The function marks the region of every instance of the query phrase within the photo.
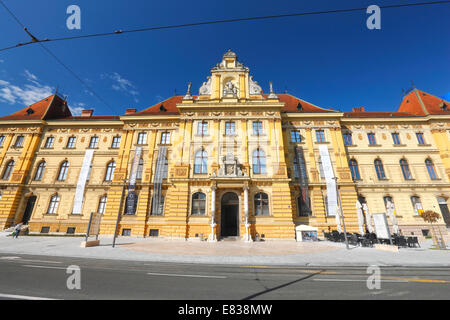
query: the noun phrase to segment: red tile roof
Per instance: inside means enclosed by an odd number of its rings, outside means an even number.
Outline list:
[[[430,114],[434,114],[443,115],[443,114],[450,115],[450,104],[449,102],[430,94],[414,88],[414,89],[405,96],[404,97],[400,106],[397,112],[408,112],[416,115],[423,116]],[[445,104],[447,107],[447,111],[442,108]]]
[[[63,118],[72,116],[67,104],[63,99],[56,95],[52,95],[42,100],[24,108],[19,111],[7,116],[0,117],[0,121],[3,120],[47,120],[52,119]]]

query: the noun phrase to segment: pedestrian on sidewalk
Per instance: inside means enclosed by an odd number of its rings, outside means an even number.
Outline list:
[[[15,233],[13,238],[16,237],[14,238],[18,238],[19,235],[23,224],[21,223],[20,223],[16,225],[14,229]]]

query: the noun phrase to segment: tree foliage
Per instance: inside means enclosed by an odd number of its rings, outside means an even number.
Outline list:
[[[439,213],[436,212],[431,210],[427,210],[421,214],[421,216],[425,222],[432,223],[433,223],[437,222],[440,218],[440,217]]]

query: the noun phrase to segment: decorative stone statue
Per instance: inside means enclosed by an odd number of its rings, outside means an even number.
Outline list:
[[[253,76],[250,76],[249,81],[249,90],[251,95],[255,95],[260,94],[262,93],[262,89],[255,80],[254,82],[253,80]]]
[[[208,79],[207,82],[203,82],[203,83],[199,90],[199,94],[202,95],[210,95],[211,93],[211,77],[209,76],[206,78]]]
[[[190,100],[194,98],[191,95],[191,85],[192,85],[190,81],[188,84],[188,88],[186,94],[183,98],[183,100]]]
[[[224,87],[223,91],[223,95],[226,96],[231,95],[235,97],[237,96],[237,89],[234,85],[230,79],[229,81],[227,81]]]

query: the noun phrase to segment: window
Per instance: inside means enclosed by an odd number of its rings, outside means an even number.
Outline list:
[[[292,130],[294,131],[291,131],[291,141],[295,143],[299,143],[301,142],[301,138],[300,131],[296,130]]]
[[[368,138],[370,146],[371,145],[376,145],[376,141],[375,134],[373,133],[368,133]]]
[[[66,148],[70,149],[75,148],[76,138],[77,137],[69,137],[66,147]]]
[[[260,192],[262,193],[259,193],[255,194],[254,199],[255,215],[258,216],[268,216],[269,214],[268,201],[268,195],[265,193]]]
[[[350,133],[344,133],[343,136],[344,141],[344,145],[348,146],[349,145],[353,145],[352,136],[352,134]]]
[[[194,167],[194,173],[203,174],[207,173],[207,160],[208,160],[207,156],[207,152],[204,150],[200,150],[195,154]]]
[[[116,149],[118,149],[120,146],[121,138],[120,136],[116,136],[114,137],[113,138],[112,144],[111,148]]]
[[[107,200],[107,196],[105,195],[101,197],[99,202],[98,209],[98,213],[103,214],[105,213],[105,211]]]
[[[360,180],[360,175],[358,165],[356,160],[352,159],[349,161],[349,165],[351,173],[353,180]]]
[[[50,202],[47,213],[50,214],[56,214],[59,204],[60,200],[60,196],[57,194],[56,194],[52,196]]]
[[[152,200],[151,216],[162,216],[164,212],[164,205],[165,197],[161,195],[160,198],[159,205],[156,204],[155,195],[153,195]]]
[[[425,143],[423,133],[416,133],[416,135],[418,142],[419,145],[424,145]]]
[[[112,181],[114,173],[116,166],[115,161],[112,161],[108,163],[105,177],[105,181],[107,182]]]
[[[68,227],[66,233],[67,234],[75,234],[76,227]]]
[[[384,196],[383,198],[385,207],[387,210],[387,206],[388,202],[392,202],[390,203],[394,204],[393,199],[391,196]],[[395,207],[394,205],[394,209],[395,211]]]
[[[49,233],[50,229],[50,227],[48,226],[44,226],[41,228],[41,232],[39,233]]]
[[[425,162],[428,172],[430,179],[434,180],[438,179],[436,173],[434,165],[431,159],[426,159]]]
[[[65,161],[61,164],[57,180],[60,181],[64,181],[66,180],[69,166],[69,162],[67,161]]]
[[[19,147],[23,147],[24,137],[25,136],[18,136],[14,145],[14,147],[19,148]]]
[[[54,138],[55,137],[48,137],[46,140],[45,145],[44,147],[48,149],[49,148],[53,148]]]
[[[303,196],[299,196],[297,199],[297,207],[299,216],[309,216],[310,214],[310,210],[308,206],[305,202],[305,200],[301,197]]]
[[[38,166],[33,180],[36,181],[41,181],[43,176],[44,171],[46,166],[46,162],[45,161],[41,161]]]
[[[131,236],[131,229],[122,229],[122,236]]]
[[[325,142],[325,137],[324,130],[316,130],[316,142]]]
[[[142,145],[146,144],[147,138],[147,133],[145,132],[140,132],[138,135],[138,139],[137,143],[138,145]]]
[[[377,176],[379,180],[386,179],[386,177],[382,161],[380,159],[376,159],[374,162],[374,164]]]
[[[150,229],[150,231],[149,236],[152,237],[158,237],[159,235],[159,229]]]
[[[235,133],[235,122],[229,121],[227,122],[225,122],[225,134],[228,135],[234,135]]]
[[[144,161],[141,157],[139,160],[137,169],[136,174],[136,179],[142,179],[143,174],[144,162]]]
[[[194,215],[205,215],[206,201],[206,196],[204,193],[198,192],[196,193],[194,193],[192,197],[192,210],[191,214]]]
[[[422,214],[423,212],[422,204],[421,203],[420,198],[416,196],[412,196],[411,198],[411,202],[414,210],[414,215],[416,215],[417,216]]]
[[[266,159],[264,151],[260,149],[256,149],[253,153],[253,173],[256,174],[265,174],[266,172]]]
[[[263,129],[262,122],[260,121],[253,121],[252,126],[253,124],[253,134],[256,135],[261,135],[263,133]]]
[[[394,145],[399,145],[401,144],[399,136],[399,133],[392,133],[392,136]]]
[[[407,180],[411,180],[412,178],[411,174],[407,160],[403,159],[401,159],[400,162],[400,164],[404,179]]]
[[[5,136],[1,135],[3,136],[0,136],[0,147],[3,147],[4,139],[5,141]]]
[[[91,149],[98,148],[98,145],[99,137],[98,137],[94,136],[96,137],[91,137],[89,147]]]
[[[197,129],[197,135],[207,135],[208,133],[208,123],[206,122],[198,122]]]
[[[170,132],[162,132],[161,135],[161,144],[166,145],[166,144],[170,144]]]
[[[4,172],[2,176],[2,180],[9,180],[14,168],[15,163],[14,160],[12,160],[8,162],[5,168]]]

